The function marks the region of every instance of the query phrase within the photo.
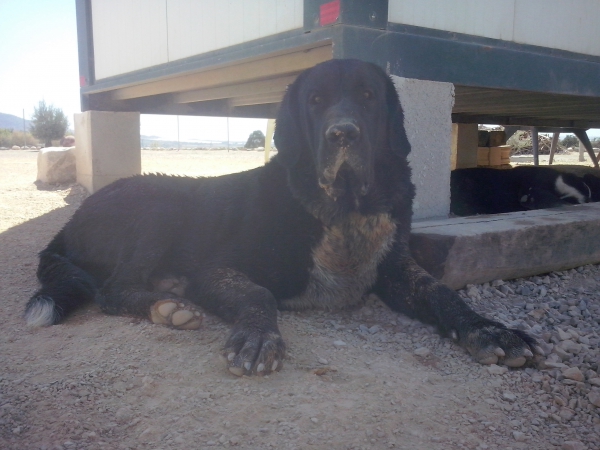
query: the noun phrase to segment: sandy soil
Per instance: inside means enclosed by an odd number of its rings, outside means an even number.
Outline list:
[[[431,329],[395,313],[373,299],[357,310],[335,313],[282,313],[280,327],[290,352],[282,371],[265,378],[232,376],[218,356],[229,327],[209,315],[199,331],[177,331],[126,317],[105,316],[90,304],[59,325],[41,329],[27,329],[21,316],[25,303],[36,288],[36,254],[64,224],[85,196],[78,185],[50,188],[36,187],[36,151],[1,151],[0,156],[0,346],[0,449],[184,449],[216,447],[295,449],[385,449],[565,448],[569,424],[559,424],[559,435],[543,435],[529,426],[536,412],[532,404],[539,388],[529,378],[536,369],[501,371],[478,365],[451,341],[439,338]],[[213,175],[262,165],[263,152],[143,151],[143,171],[198,175]],[[513,406],[496,400],[507,388],[518,397]],[[513,433],[527,426],[527,433]]]

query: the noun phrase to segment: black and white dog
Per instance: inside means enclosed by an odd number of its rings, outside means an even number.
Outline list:
[[[580,204],[592,201],[592,190],[585,179],[572,173],[564,172],[550,167],[530,166],[522,166],[512,169],[477,168],[458,169],[451,172],[451,213],[458,216],[465,216],[479,214],[495,214],[535,209],[550,208],[573,204]]]
[[[26,305],[25,318],[33,326],[53,325],[86,301],[95,301],[105,313],[135,315],[178,328],[193,329],[201,325],[200,307],[232,324],[232,330],[223,350],[232,374],[267,374],[281,368],[286,348],[277,324],[277,309],[340,308],[359,304],[365,294],[374,293],[393,309],[437,326],[442,334],[453,337],[482,364],[501,363],[518,368],[533,356],[534,340],[522,331],[509,329],[472,311],[454,291],[434,279],[413,261],[408,247],[414,191],[407,158],[410,148],[403,125],[403,114],[392,80],[378,66],[354,60],[330,60],[302,73],[288,89],[278,113],[275,140],[279,153],[268,164],[255,170],[214,178],[193,178],[146,175],[119,180],[91,195],[40,255],[38,277],[42,286]]]

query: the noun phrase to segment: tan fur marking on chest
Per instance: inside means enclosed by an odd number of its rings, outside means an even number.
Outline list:
[[[314,265],[311,271],[308,285],[303,295],[283,301],[283,306],[290,309],[322,308],[333,309],[358,303],[365,292],[376,280],[378,264],[391,247],[396,229],[396,225],[386,213],[375,216],[364,216],[352,213],[344,222],[325,229],[320,243],[312,251]]]

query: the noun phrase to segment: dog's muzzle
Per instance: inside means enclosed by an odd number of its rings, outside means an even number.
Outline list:
[[[331,197],[335,200],[350,190],[356,195],[363,196],[368,192],[370,182],[368,164],[364,159],[369,152],[361,148],[364,144],[359,126],[350,121],[344,121],[332,125],[327,128],[324,134],[323,148],[321,153],[319,185]]]

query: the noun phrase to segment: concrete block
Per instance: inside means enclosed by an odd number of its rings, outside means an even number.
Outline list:
[[[454,84],[403,78],[391,76],[398,93],[400,101],[404,111],[407,136],[412,148],[409,160],[412,170],[412,180],[416,188],[416,195],[413,205],[413,218],[417,219],[447,216],[449,212],[450,202],[451,142],[452,125],[451,116],[454,99]]]
[[[75,139],[77,143],[77,181],[92,193],[118,179],[141,173],[140,122],[140,114],[136,112],[119,112],[87,111],[74,116],[75,131]]]
[[[415,260],[431,274],[454,289],[462,288],[467,284],[483,283],[497,279],[510,279],[546,273],[600,262],[600,240],[596,239],[600,225],[600,202],[560,208],[484,216],[418,221],[413,224],[410,245]]]
[[[40,150],[38,154],[37,163],[37,180],[45,183],[56,184],[76,182],[76,164],[75,147],[48,147]]]

